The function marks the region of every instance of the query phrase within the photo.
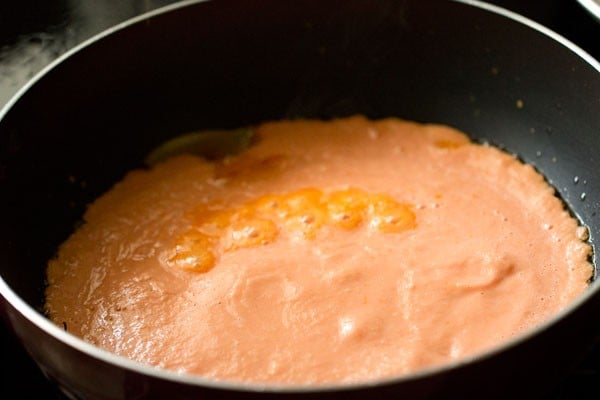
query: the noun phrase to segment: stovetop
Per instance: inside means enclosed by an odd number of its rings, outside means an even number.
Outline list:
[[[171,0],[57,0],[49,1],[21,0],[0,2],[0,108],[30,78],[51,61],[75,45],[112,25],[144,12],[177,1]],[[544,25],[575,43],[600,61],[600,18],[596,19],[575,0],[524,1],[520,0],[490,0],[489,2],[516,12]],[[0,322],[0,342],[2,358],[0,397],[7,398],[6,394],[15,393],[18,398],[29,398],[65,400],[64,395],[46,379],[18,342]],[[600,382],[600,331],[597,343],[582,362],[560,382],[549,382],[549,394],[542,400],[585,399],[598,399],[598,386]]]

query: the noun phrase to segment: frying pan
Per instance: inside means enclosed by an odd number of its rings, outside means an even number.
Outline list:
[[[174,135],[200,129],[228,129],[275,119],[302,117],[331,118],[361,113],[372,118],[395,116],[418,121],[444,123],[467,132],[474,140],[489,142],[519,156],[542,171],[575,216],[588,226],[593,247],[600,236],[600,159],[600,65],[586,53],[553,32],[510,12],[476,1],[445,1],[349,0],[341,3],[318,0],[277,1],[216,0],[183,2],[150,13],[106,31],[63,56],[26,85],[0,113],[0,287],[2,317],[43,372],[71,398],[91,399],[158,398],[319,398],[502,398],[513,395],[537,397],[581,358],[599,331],[600,288],[597,280],[572,306],[541,326],[479,356],[402,377],[365,383],[314,387],[246,385],[219,382],[152,369],[102,351],[55,326],[40,312],[43,302],[45,266],[61,242],[77,227],[86,206],[132,169],[141,166],[146,153]]]

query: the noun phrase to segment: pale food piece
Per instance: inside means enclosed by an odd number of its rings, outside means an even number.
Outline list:
[[[586,289],[593,272],[585,230],[565,209],[552,188],[536,170],[497,148],[472,143],[466,135],[447,126],[419,124],[392,118],[374,121],[359,116],[328,121],[306,120],[268,122],[254,128],[258,141],[241,154],[214,163],[189,155],[173,157],[148,170],[133,171],[89,207],[84,224],[66,241],[48,267],[47,313],[54,322],[97,346],[145,364],[219,380],[280,384],[324,384],[367,381],[397,376],[477,354],[538,325],[566,307]]]

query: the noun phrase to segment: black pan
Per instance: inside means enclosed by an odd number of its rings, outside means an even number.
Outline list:
[[[0,114],[0,289],[4,319],[45,374],[73,398],[244,398],[359,398],[372,397],[437,398],[505,398],[510,395],[537,397],[581,358],[599,331],[600,285],[596,281],[578,301],[547,324],[477,358],[404,377],[361,385],[277,388],[223,384],[154,370],[106,353],[74,337],[51,323],[39,311],[43,302],[45,264],[62,241],[75,229],[87,204],[107,190],[129,170],[141,166],[144,156],[154,147],[177,134],[199,129],[232,128],[274,119],[301,117],[330,118],[360,113],[372,118],[395,116],[420,121],[450,124],[470,134],[475,140],[491,142],[533,164],[551,181],[577,218],[589,227],[592,246],[600,235],[600,158],[600,65],[588,55],[554,33],[510,13],[482,3],[469,1],[323,0],[218,0],[203,2],[187,2],[152,13],[103,34],[66,55],[29,83]]]

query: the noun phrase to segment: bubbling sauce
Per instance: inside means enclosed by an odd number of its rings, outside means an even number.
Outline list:
[[[447,363],[488,350],[552,317],[585,291],[593,272],[586,230],[568,212],[551,187],[533,167],[496,148],[471,142],[465,134],[447,126],[416,123],[394,118],[373,121],[357,116],[327,121],[303,120],[266,122],[254,128],[259,141],[239,155],[212,162],[190,155],[175,156],[147,170],[134,170],[87,208],[84,223],[60,248],[57,256],[48,263],[45,307],[49,318],[75,335],[106,350],[152,366],[212,379],[265,384],[332,384],[388,378]]]
[[[215,252],[233,251],[245,247],[266,245],[274,241],[283,230],[290,234],[309,240],[316,239],[318,231],[325,224],[347,229],[353,229],[364,223],[374,229],[384,232],[401,232],[415,227],[415,216],[408,205],[398,203],[392,198],[384,194],[369,194],[354,188],[337,191],[327,194],[316,188],[306,188],[282,195],[264,195],[239,207],[221,209],[213,204],[204,204],[194,209],[188,217],[192,223],[192,228],[177,239],[173,254],[168,260],[169,265],[176,265],[190,270],[203,272],[213,267],[216,262]]]

